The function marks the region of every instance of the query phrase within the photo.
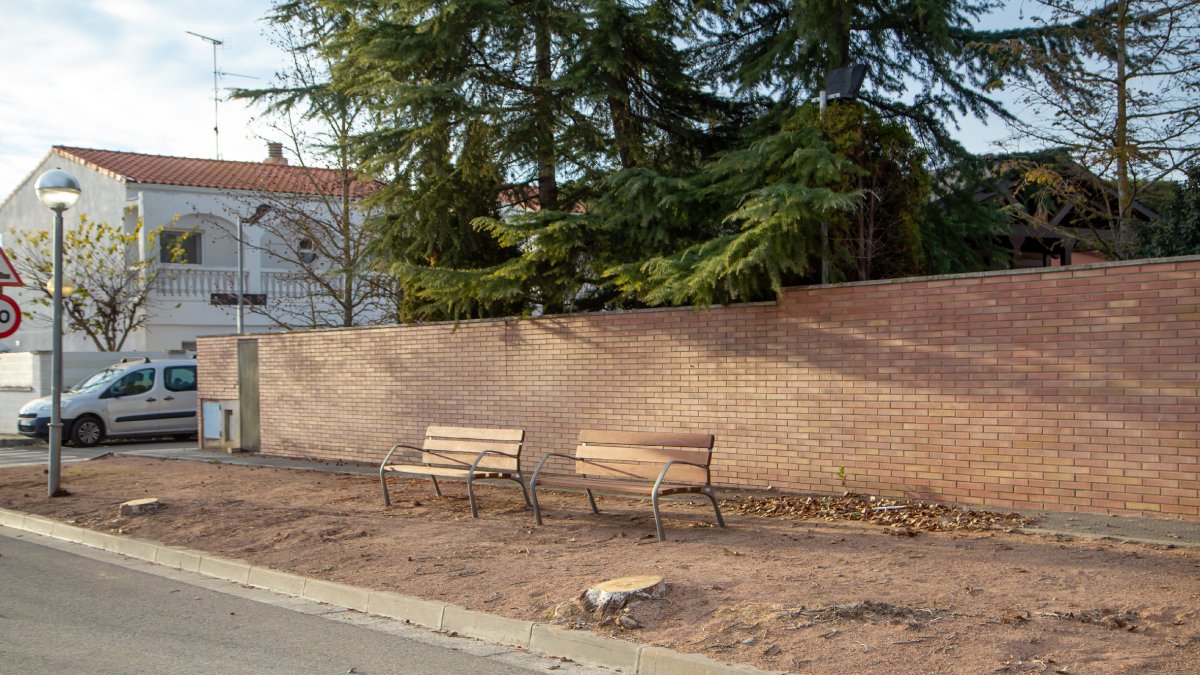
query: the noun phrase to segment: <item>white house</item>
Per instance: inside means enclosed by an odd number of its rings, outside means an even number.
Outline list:
[[[240,162],[152,155],[127,152],[56,146],[0,206],[0,243],[7,244],[13,229],[52,228],[54,214],[39,202],[34,187],[37,177],[49,169],[63,169],[77,178],[83,191],[77,204],[63,215],[68,228],[84,213],[91,220],[122,224],[131,232],[139,220],[144,224],[139,255],[145,259],[162,256],[160,246],[147,240],[146,233],[164,226],[166,239],[190,232],[183,245],[187,263],[165,263],[165,273],[158,278],[146,326],[129,337],[124,350],[149,352],[194,349],[196,336],[235,332],[235,307],[217,303],[235,298],[238,245],[235,235],[237,218],[249,219],[265,197],[302,204],[341,194],[342,172],[289,165],[279,144],[270,144],[265,162]],[[279,231],[248,225],[244,226],[244,292],[263,298],[298,297],[309,293],[296,264],[287,261],[307,258],[302,250],[314,244],[297,234],[295,241],[276,241]],[[15,335],[0,341],[0,351],[33,351],[50,349],[49,321],[35,319],[25,321]],[[82,335],[67,333],[63,340],[65,351],[95,351],[95,347]],[[265,331],[273,326],[268,320],[248,310],[245,315],[245,332]],[[7,289],[26,311],[34,309],[27,290]],[[270,252],[287,250],[301,255],[281,257]]]

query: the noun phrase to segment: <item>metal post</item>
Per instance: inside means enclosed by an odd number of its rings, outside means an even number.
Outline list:
[[[61,407],[63,372],[63,347],[62,343],[63,327],[62,289],[63,269],[63,208],[56,208],[54,235],[52,341],[51,419],[49,429],[48,497],[55,497],[60,491],[62,430]]]
[[[243,301],[244,293],[243,250],[243,228],[242,219],[239,214],[236,219],[237,235],[237,302],[236,325],[236,333],[239,335],[243,334]]]
[[[820,280],[822,284],[829,284],[829,245],[828,222],[824,217],[821,222],[821,261]],[[827,91],[822,89],[819,94],[820,113],[822,118],[827,105]]]

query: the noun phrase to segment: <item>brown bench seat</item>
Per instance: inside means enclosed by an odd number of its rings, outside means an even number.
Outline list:
[[[651,498],[658,540],[666,541],[659,505],[659,497],[674,494],[703,494],[712,502],[719,527],[726,527],[711,483],[709,468],[714,437],[710,434],[636,432],[584,430],[579,433],[579,442],[575,455],[549,453],[541,460],[530,481],[530,489],[536,524],[542,525],[541,511],[537,499],[537,487],[549,487],[583,489],[586,493],[593,513],[599,513],[592,490],[643,495]],[[543,474],[547,461],[554,456],[574,462],[575,474]]]
[[[520,469],[520,454],[523,446],[524,430],[434,426],[429,426],[426,432],[426,437],[421,447],[399,444],[394,445],[381,464],[379,473],[385,506],[390,506],[391,502],[386,479],[389,473],[429,476],[433,483],[435,494],[441,496],[437,477],[464,478],[466,482],[472,517],[479,517],[473,486],[474,481],[495,479],[515,481],[521,488],[526,504],[531,504]],[[392,455],[399,449],[420,451],[420,463],[391,463]]]

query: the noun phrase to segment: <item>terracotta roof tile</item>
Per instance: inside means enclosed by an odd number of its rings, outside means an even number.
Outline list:
[[[341,174],[338,170],[285,165],[153,155],[129,152],[59,146],[53,146],[53,152],[79,161],[92,168],[127,182],[150,184],[297,194],[330,195],[340,194]],[[356,181],[352,186],[353,194],[361,196],[372,191],[377,184],[373,182],[360,183]]]

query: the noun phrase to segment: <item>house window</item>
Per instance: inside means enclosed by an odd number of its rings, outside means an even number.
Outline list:
[[[300,261],[304,264],[311,264],[316,260],[317,255],[314,249],[314,244],[312,239],[306,238],[301,238],[298,243]]]
[[[197,230],[189,231],[165,230],[160,234],[160,261],[164,263],[193,264],[202,264],[202,234]],[[181,254],[179,258],[174,258],[177,247]]]

